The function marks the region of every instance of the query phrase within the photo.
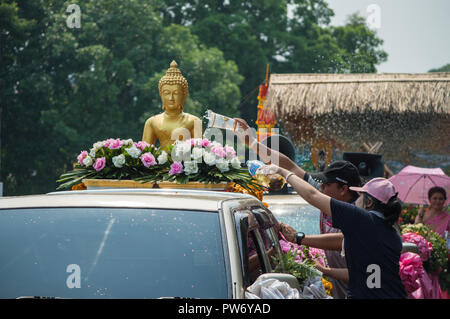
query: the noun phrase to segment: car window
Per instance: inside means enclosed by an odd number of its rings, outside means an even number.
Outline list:
[[[269,228],[265,229],[259,229],[259,231],[263,240],[265,252],[269,259],[270,264],[272,269],[271,270],[275,269],[276,265],[277,264],[273,261],[274,257],[280,257],[281,251],[278,240],[275,238],[277,238],[273,230],[273,228]]]
[[[252,213],[254,213],[259,225],[258,230],[261,236],[265,253],[268,257],[267,259],[271,267],[268,271],[275,269],[276,265],[273,259],[281,256],[281,249],[274,225],[276,221],[271,212],[264,209],[260,207],[256,207],[252,209]]]
[[[174,296],[204,298],[227,298],[229,295],[218,213],[182,210],[87,208],[51,208],[47,209],[0,210],[0,298],[14,298],[20,296],[54,296],[66,298],[153,298]]]
[[[248,264],[249,272],[248,277],[249,275],[250,284],[252,284],[260,275],[264,273],[263,266],[262,257],[256,245],[257,241],[256,234],[254,231],[250,231],[248,234],[247,244],[248,242]]]

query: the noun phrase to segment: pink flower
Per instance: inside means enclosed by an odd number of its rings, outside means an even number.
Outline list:
[[[298,244],[291,243],[282,239],[280,239],[280,245],[284,254],[290,251],[293,253],[296,251],[297,255],[296,256],[296,262],[301,263],[302,263],[304,256],[303,252],[302,251],[301,246],[297,245]]]
[[[142,151],[144,151],[145,148],[150,146],[150,144],[148,144],[148,143],[144,141],[139,141],[141,142],[135,143],[136,148],[138,148]]]
[[[211,143],[207,138],[203,138],[201,143],[203,147],[208,147],[212,144]]]
[[[149,152],[145,153],[140,156],[140,159],[144,166],[148,168],[148,167],[156,165],[156,161],[154,156]]]
[[[110,139],[110,144],[109,142],[108,148],[113,149],[118,149],[122,147],[123,146],[123,142],[119,139],[118,138],[116,139]]]
[[[225,158],[226,157],[226,153],[223,147],[221,146],[214,146],[211,150],[212,153],[221,158]]]
[[[111,139],[108,139],[104,141],[103,142],[103,146],[105,147],[109,147],[109,146],[114,139],[110,138]]]
[[[183,172],[183,166],[181,162],[173,162],[175,163],[171,164],[169,174],[169,175],[173,176],[172,175],[178,174]]]
[[[321,249],[310,247],[309,250],[309,254],[312,260],[313,260],[320,263],[321,265],[325,267],[327,266],[325,260],[325,254],[323,250]]]
[[[427,261],[430,256],[433,249],[433,248],[430,242],[428,242],[425,238],[420,235],[416,233],[409,232],[402,235],[402,241],[405,242],[412,243],[416,244],[418,248],[420,253],[420,257],[422,261]]]
[[[399,261],[399,274],[404,285],[406,293],[409,295],[420,287],[419,279],[423,276],[424,272],[421,257],[414,253],[408,252],[402,254]]]
[[[87,151],[83,151],[78,155],[77,159],[79,164],[82,165],[83,165],[83,160],[88,154],[88,152]]]
[[[235,157],[236,156],[236,152],[233,147],[229,146],[226,145],[223,149],[227,156],[231,157]]]
[[[106,160],[105,157],[100,158],[96,159],[95,164],[94,162],[93,166],[96,171],[100,171],[104,168],[106,164]]]

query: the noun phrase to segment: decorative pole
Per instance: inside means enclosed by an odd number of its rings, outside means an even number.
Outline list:
[[[259,85],[258,104],[257,119],[256,123],[258,127],[257,133],[257,137],[258,141],[262,141],[267,137],[272,135],[271,129],[278,123],[275,121],[273,112],[271,110],[264,108],[264,106],[266,99],[269,83],[269,63],[266,69],[266,76],[264,85]]]

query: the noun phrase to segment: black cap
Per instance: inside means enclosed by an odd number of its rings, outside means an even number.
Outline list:
[[[310,174],[313,179],[319,180],[323,183],[340,183],[345,184],[349,186],[361,186],[361,180],[359,172],[356,166],[350,162],[344,160],[340,160],[331,163],[323,172],[318,173],[314,174]]]

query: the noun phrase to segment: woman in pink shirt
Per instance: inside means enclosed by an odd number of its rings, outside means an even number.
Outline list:
[[[450,230],[450,217],[446,207],[444,207],[447,197],[445,189],[441,187],[433,187],[428,191],[429,207],[426,211],[423,207],[420,207],[418,214],[415,220],[415,224],[422,223],[428,226],[445,239],[445,232]],[[421,289],[418,289],[416,293],[416,298],[435,299],[448,299],[448,291],[441,291],[439,284],[437,273],[431,274],[425,273],[423,277],[420,279],[421,285]]]
[[[436,186],[431,188],[428,193],[428,197],[430,205],[426,211],[423,207],[420,208],[417,216],[415,220],[415,224],[422,223],[428,226],[437,233],[438,233],[445,238],[445,232],[450,230],[450,215],[444,207],[447,197],[445,189],[441,187]]]

